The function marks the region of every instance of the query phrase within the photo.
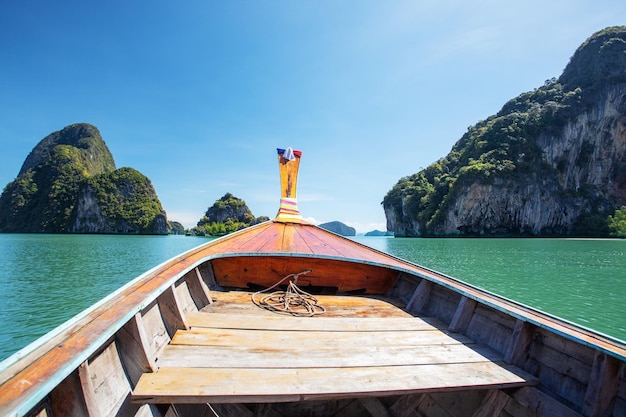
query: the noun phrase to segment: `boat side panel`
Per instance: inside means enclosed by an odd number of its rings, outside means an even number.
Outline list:
[[[117,333],[116,338],[120,351],[123,352],[122,359],[129,379],[132,386],[135,386],[141,374],[145,372],[156,371],[155,354],[150,347],[150,343],[143,324],[142,316],[139,312]]]
[[[174,288],[179,305],[182,313],[193,312],[198,311],[198,308],[190,293],[190,289],[186,280],[182,279],[175,284]],[[192,269],[185,277],[195,276],[195,273]]]
[[[51,411],[53,416],[80,417],[88,415],[88,413],[82,392],[81,384],[78,376],[78,372],[74,372],[62,381],[50,394],[49,399]]]
[[[418,284],[422,279],[405,273],[400,273],[397,279],[389,293],[389,296],[393,297],[399,300],[406,305],[408,304],[411,299],[411,296],[414,292]]]
[[[153,357],[157,357],[161,351],[171,340],[159,308],[159,304],[155,301],[148,306],[143,310],[141,315],[143,324],[149,345],[149,350],[148,354]]]
[[[313,272],[301,276],[298,281],[298,285],[305,290],[307,286],[328,287],[335,287],[341,292],[364,290],[368,293],[377,294],[384,294],[390,289],[397,277],[397,271],[367,264],[337,260],[308,257],[280,256],[266,256],[262,257],[232,257],[213,259],[212,264],[214,273],[218,284],[227,287],[248,288],[250,283],[261,288],[269,288],[289,274],[299,273],[309,269]]]
[[[619,416],[626,416],[626,365],[622,364],[617,390],[616,400],[615,404],[614,415]]]
[[[501,353],[506,353],[516,324],[516,319],[499,311],[483,305],[478,305],[475,310],[465,333],[469,337],[477,343],[483,343],[488,345],[495,350]]]
[[[118,354],[117,345],[113,342],[106,347],[103,351],[90,360],[86,365],[88,368],[89,387],[94,391],[88,394],[95,400],[93,405],[98,409],[98,413],[93,413],[91,409],[89,414],[95,414],[103,416],[117,415],[130,393],[131,389],[130,385],[126,377],[122,362]],[[128,413],[123,413],[120,415],[128,415]]]
[[[447,324],[451,322],[458,305],[461,299],[461,294],[450,290],[442,286],[432,285],[430,289],[428,301],[424,306],[421,313],[425,315],[435,317]]]

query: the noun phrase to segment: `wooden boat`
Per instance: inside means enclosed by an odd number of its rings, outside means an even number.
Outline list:
[[[481,290],[431,270],[372,249],[309,224],[300,217],[295,193],[300,152],[278,151],[281,180],[281,205],[275,219],[209,242],[157,266],[2,363],[0,377],[0,415],[7,416],[318,416],[626,416],[625,344]]]

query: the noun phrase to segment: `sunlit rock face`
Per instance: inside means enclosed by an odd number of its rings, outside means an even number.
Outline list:
[[[383,200],[388,229],[397,236],[514,235],[566,235],[609,215],[616,208],[626,204],[626,27],[614,27],[594,34],[575,53],[559,79],[549,80],[546,85],[509,101],[499,113],[470,128],[448,156],[412,177],[402,178]]]

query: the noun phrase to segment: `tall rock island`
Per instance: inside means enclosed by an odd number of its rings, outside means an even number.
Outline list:
[[[383,203],[388,229],[398,236],[486,236],[506,235],[521,236],[606,235],[607,217],[626,202],[626,26],[611,27],[594,34],[577,49],[559,78],[546,81],[545,85],[508,101],[498,113],[472,126],[453,147],[449,154],[416,174],[400,179],[384,198]]]
[[[0,232],[27,233],[81,233],[168,234],[167,218],[150,180],[139,172],[131,168],[116,169],[114,159],[97,128],[89,124],[81,123],[71,125],[49,135],[38,143],[25,160],[16,179],[8,184],[0,197]]]

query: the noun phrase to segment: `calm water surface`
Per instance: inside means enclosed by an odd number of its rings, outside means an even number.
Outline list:
[[[626,240],[506,239],[399,239],[376,237],[355,237],[357,241],[463,280],[471,284],[626,341]],[[178,254],[206,242],[205,238],[176,236],[45,235],[0,234],[0,290],[3,298],[0,304],[0,361],[75,315],[145,271]]]

